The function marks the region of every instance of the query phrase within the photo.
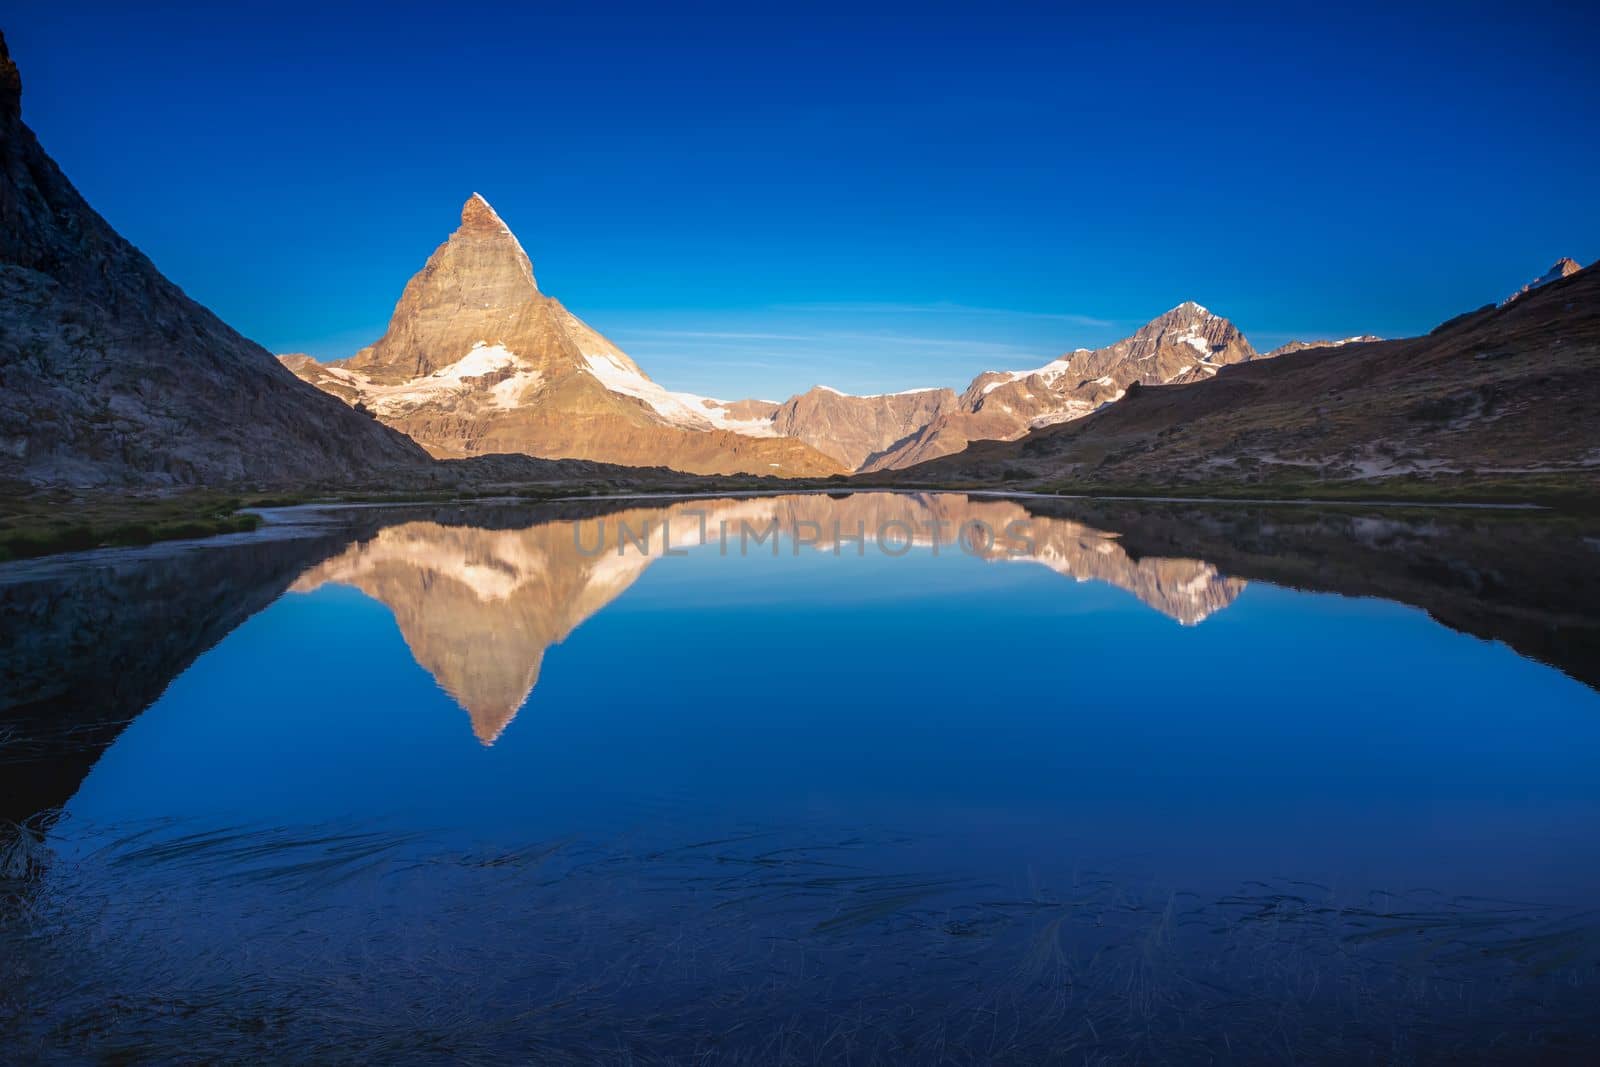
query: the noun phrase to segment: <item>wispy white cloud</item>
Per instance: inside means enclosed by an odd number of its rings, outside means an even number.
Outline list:
[[[727,340],[751,340],[806,341],[813,340],[814,336],[774,333],[722,331],[657,329],[636,329],[620,332],[618,336]]]
[[[672,386],[720,396],[789,395],[822,381],[850,392],[877,392],[938,385],[961,389],[979,372],[1040,366],[1080,343],[1108,341],[1115,327],[1106,320],[1067,314],[1018,311],[941,302],[925,304],[865,302],[798,305],[758,309],[674,311],[674,321],[640,319],[607,332],[651,374]]]
[[[950,348],[973,352],[1034,352],[1033,348],[1008,343],[959,338],[931,337],[874,331],[870,332],[836,332],[819,335],[821,340],[851,344],[885,344],[920,347]]]
[[[1115,321],[1077,313],[1045,312],[975,306],[945,302],[927,303],[857,302],[774,305],[775,310],[815,313],[914,314],[956,314],[1056,321],[1092,328],[1112,328],[1120,325]]]
[[[934,337],[885,331],[852,332],[848,331],[822,331],[811,334],[745,334],[703,331],[640,330],[616,333],[615,338],[625,346],[632,343],[658,351],[685,352],[703,350],[708,342],[717,347],[778,349],[789,355],[817,356],[858,354],[882,346],[946,349],[977,355],[988,354],[1003,356],[1014,353],[1032,355],[1040,350],[1036,347],[968,338]],[[749,345],[746,341],[779,342],[771,345]],[[688,346],[661,342],[701,342]]]

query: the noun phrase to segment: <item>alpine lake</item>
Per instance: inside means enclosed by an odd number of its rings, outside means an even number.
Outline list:
[[[272,510],[256,533],[0,565],[0,1034],[8,1062],[1103,1063],[1594,1062],[1600,1020],[1600,526],[1580,518],[1528,510],[1276,505],[864,492]]]

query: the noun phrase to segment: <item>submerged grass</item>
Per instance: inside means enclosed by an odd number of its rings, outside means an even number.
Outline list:
[[[463,852],[416,833],[336,827],[157,826],[76,835],[71,859],[50,850],[40,826],[14,828],[0,854],[8,891],[0,925],[0,1036],[26,1061],[62,1060],[621,1063],[1367,1062],[1579,1060],[1599,1037],[1593,1010],[1600,931],[1594,917],[1523,903],[1456,898],[1426,890],[1344,899],[1327,888],[1275,879],[1211,897],[1086,873],[1056,889],[1029,879],[1026,889],[894,867],[894,843],[861,835],[763,831],[677,845],[655,839],[563,840]]]
[[[78,490],[40,490],[14,484],[0,484],[0,562],[98,548],[139,546],[167,540],[198,538],[256,530],[263,520],[251,510],[305,505],[450,503],[510,499],[533,504],[577,496],[625,495],[637,491],[694,493],[704,491],[782,490],[775,480],[714,479],[698,481],[688,477],[683,483],[667,482],[633,486],[581,481],[559,484],[512,484],[470,488],[375,489],[226,494],[204,489],[141,492]]]

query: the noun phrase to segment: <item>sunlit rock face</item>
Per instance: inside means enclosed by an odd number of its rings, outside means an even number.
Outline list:
[[[842,472],[845,466],[799,440],[774,434],[767,410],[669,390],[649,378],[626,354],[538,288],[530,259],[513,233],[482,197],[474,194],[463,206],[460,225],[406,285],[384,336],[345,361],[323,364],[303,355],[279,357],[296,375],[410,436],[441,459],[496,453],[521,453],[550,458],[576,458],[705,474],[824,476]]]
[[[773,430],[782,435],[795,436],[854,470],[866,469],[940,415],[957,409],[957,395],[950,389],[919,389],[896,393],[862,396],[845,394],[824,386],[817,386],[778,405],[771,417]]]
[[[383,529],[376,536],[307,571],[291,588],[308,593],[332,582],[356,588],[390,608],[414,658],[467,713],[481,742],[491,745],[532,694],[545,652],[622,594],[652,564],[671,566],[677,551],[774,552],[896,553],[920,546],[997,562],[1035,563],[1078,581],[1103,581],[1129,591],[1150,607],[1188,626],[1231,604],[1245,585],[1199,560],[1130,557],[1114,535],[1063,519],[1034,516],[1014,501],[970,499],[962,494],[859,494],[838,498],[817,494],[688,501],[616,512],[594,519],[555,521],[513,531],[415,521]]]

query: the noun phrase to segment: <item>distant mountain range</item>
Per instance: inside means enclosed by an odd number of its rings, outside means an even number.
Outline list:
[[[407,284],[383,338],[347,359],[324,364],[299,353],[279,358],[301,378],[405,433],[441,459],[509,452],[633,465],[660,465],[691,473],[815,476],[902,468],[962,450],[970,441],[1016,438],[1035,428],[1078,419],[1122,397],[1130,386],[1204,379],[1222,367],[1317,345],[1302,342],[1260,355],[1232,323],[1191,302],[1183,303],[1117,343],[1098,350],[1081,349],[1033,370],[984,372],[959,395],[946,387],[856,397],[819,385],[782,403],[753,399],[729,401],[669,390],[652,380],[631,358],[537,287],[531,262],[517,238],[484,198],[475,193],[462,208],[461,225]]]

